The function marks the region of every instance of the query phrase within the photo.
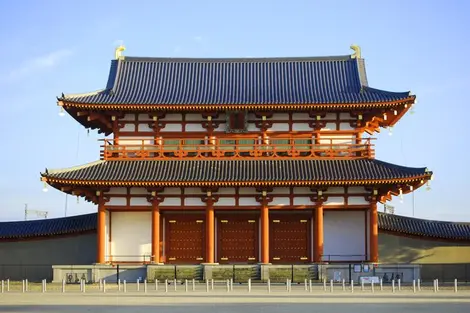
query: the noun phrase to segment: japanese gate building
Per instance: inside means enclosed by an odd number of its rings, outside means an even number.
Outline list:
[[[85,127],[104,133],[100,159],[95,162],[59,170],[48,169],[41,175],[44,182],[64,192],[81,197],[98,205],[96,263],[148,263],[183,264],[217,263],[222,264],[248,263],[275,264],[334,262],[378,262],[378,204],[414,191],[432,178],[432,172],[424,168],[406,167],[375,159],[372,134],[383,128],[393,127],[414,104],[416,97],[409,92],[391,92],[370,87],[359,47],[352,45],[353,55],[325,57],[308,57],[216,59],[130,57],[121,55],[124,47],[117,48],[105,88],[96,92],[64,95],[58,98],[59,106]]]

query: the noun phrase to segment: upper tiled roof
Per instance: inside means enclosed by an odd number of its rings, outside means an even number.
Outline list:
[[[95,231],[97,223],[97,213],[88,214],[64,218],[14,222],[4,222],[0,223],[0,239],[16,239],[37,237],[70,234],[88,231]],[[385,214],[379,212],[379,229],[383,231],[402,233],[402,234],[453,240],[461,240],[470,241],[470,223],[435,221],[413,218],[402,216]]]
[[[331,182],[377,180],[391,180],[412,178],[432,174],[424,168],[413,168],[400,166],[373,159],[341,160],[314,160],[302,159],[300,160],[153,160],[99,161],[81,166],[58,170],[48,170],[41,174],[49,179],[95,181],[172,183],[187,182],[197,183],[202,182],[288,182],[292,181],[309,182]]]
[[[389,92],[368,87],[363,59],[354,58],[348,56],[322,57],[261,58],[219,59],[171,58],[150,58],[124,57],[112,61],[106,89],[86,94],[64,95],[59,99],[71,103],[121,105],[216,105],[299,104],[345,104],[389,102],[410,98],[410,92]]]

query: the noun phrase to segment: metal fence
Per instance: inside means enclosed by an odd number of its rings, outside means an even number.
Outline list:
[[[362,276],[377,276],[385,283],[400,279],[404,282],[420,279],[424,282],[433,282],[436,278],[442,283],[453,283],[455,279],[464,284],[470,284],[470,263],[460,264],[380,264],[376,266],[366,263],[332,263],[328,264],[307,264],[303,265],[281,264],[275,264],[264,269],[258,265],[246,265],[242,264],[232,265],[217,265],[211,266],[211,277],[215,280],[225,280],[229,279],[237,283],[252,281],[263,281],[263,277],[269,277],[271,282],[285,282],[287,278],[293,283],[303,283],[305,279],[319,282],[325,279],[339,281],[343,279],[347,281],[357,280]],[[146,269],[144,264],[139,270],[138,277],[144,277],[150,281],[157,279],[161,280],[165,279],[183,281],[187,279],[205,280],[205,271],[203,265],[175,265],[155,266],[152,270]],[[53,277],[52,264],[0,264],[0,280],[9,279],[19,281],[26,279],[32,282],[39,282],[43,280],[52,281]],[[131,269],[127,270],[125,265],[111,267],[109,270],[116,279],[132,278],[138,269]],[[78,269],[71,266],[66,272],[78,273]]]

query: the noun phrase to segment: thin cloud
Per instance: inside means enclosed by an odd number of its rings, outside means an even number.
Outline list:
[[[60,64],[63,60],[72,55],[72,51],[67,49],[61,49],[44,55],[27,60],[22,64],[18,67],[10,71],[7,76],[7,80],[15,80],[26,77],[40,71],[55,67]]]
[[[203,37],[201,36],[195,36],[194,35],[193,40],[197,42],[201,42],[203,39]]]

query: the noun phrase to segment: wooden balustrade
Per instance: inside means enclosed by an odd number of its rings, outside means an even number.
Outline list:
[[[332,159],[347,159],[374,158],[374,151],[371,142],[372,138],[362,139],[360,143],[351,143],[351,139],[341,138],[322,138],[316,142],[311,138],[278,137],[266,139],[258,137],[244,137],[240,138],[160,138],[155,140],[151,139],[120,139],[116,145],[112,139],[104,139],[101,152],[101,157],[106,160],[139,159],[249,159],[257,158],[272,159],[283,159],[300,158],[309,159],[313,158]]]

